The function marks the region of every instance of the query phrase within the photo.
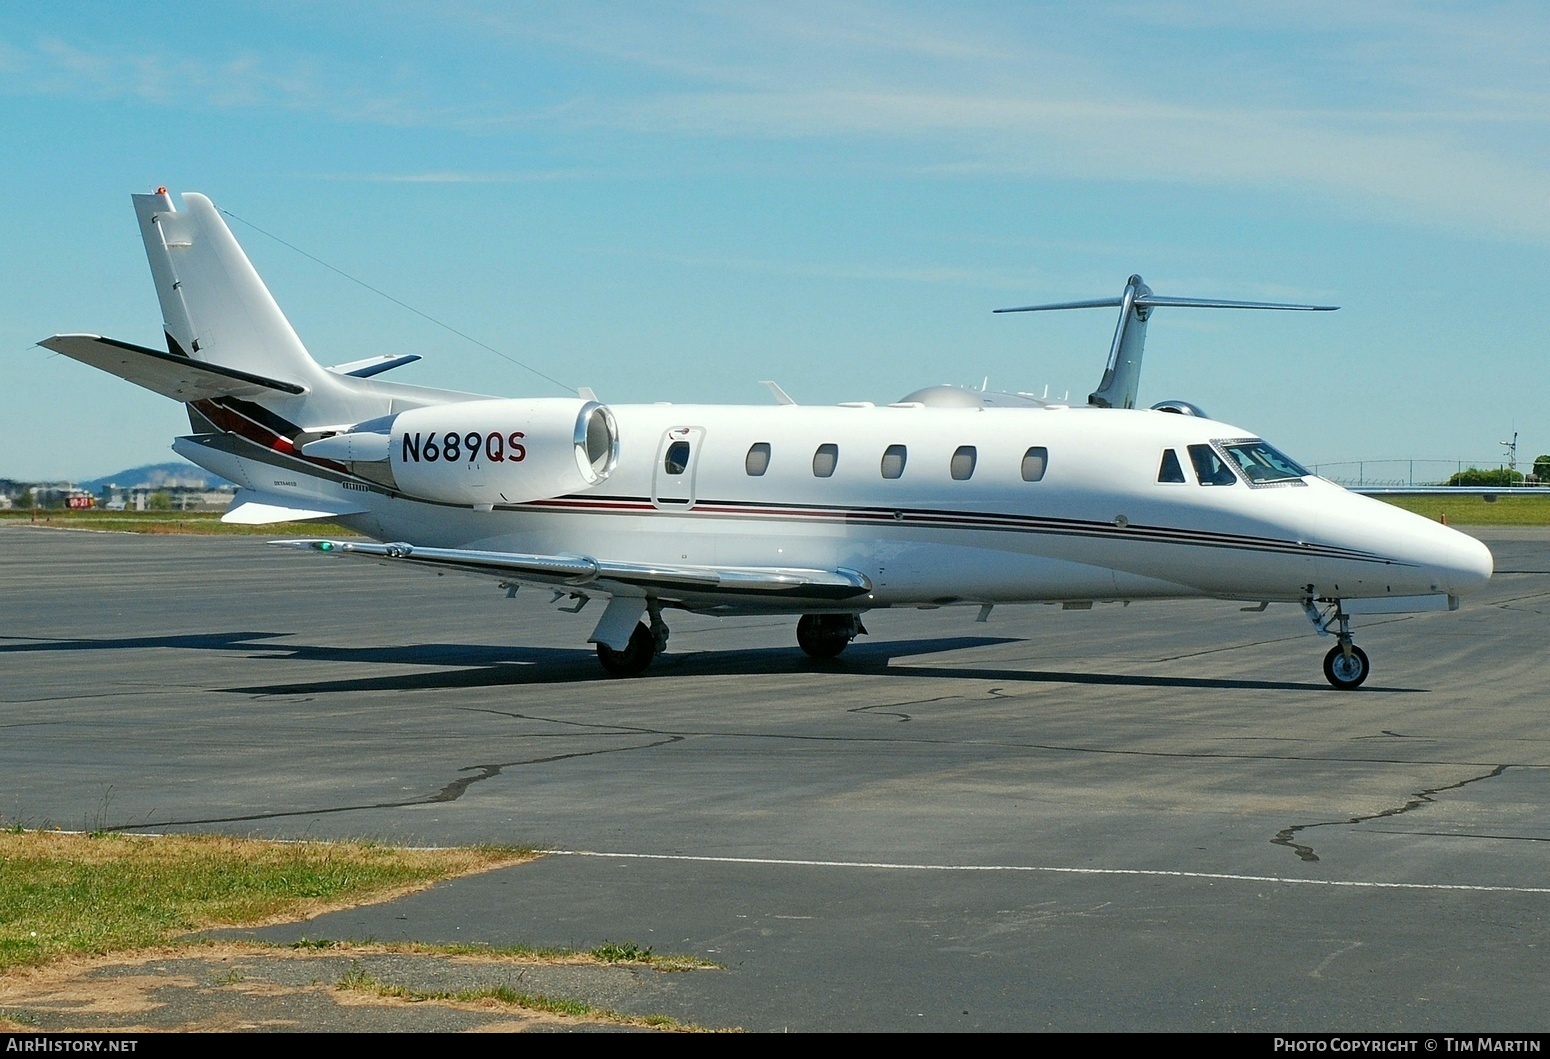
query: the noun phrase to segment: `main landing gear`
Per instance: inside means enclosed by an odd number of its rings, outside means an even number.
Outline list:
[[[599,662],[610,675],[620,677],[638,676],[648,668],[655,657],[664,651],[669,637],[669,630],[662,617],[660,604],[653,600],[648,603],[650,625],[638,621],[624,650],[616,650],[601,642],[596,645]]]
[[[802,616],[797,625],[797,639],[800,647],[807,655],[815,659],[825,660],[837,657],[857,635],[867,633],[857,614],[810,614]]]
[[[1366,653],[1354,644],[1350,626],[1350,620],[1337,599],[1325,612],[1320,613],[1312,599],[1304,600],[1305,610],[1320,635],[1334,634],[1338,643],[1326,654],[1323,665],[1324,674],[1331,685],[1340,690],[1352,690],[1362,685],[1370,674],[1370,664]]]

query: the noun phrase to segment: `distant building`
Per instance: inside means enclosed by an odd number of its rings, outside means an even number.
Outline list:
[[[206,489],[201,482],[193,485],[138,485],[126,490],[113,487],[105,489],[105,506],[113,510],[147,511],[160,509],[184,512],[223,511],[229,506],[236,492],[235,485]],[[166,506],[161,505],[158,498],[165,498]]]

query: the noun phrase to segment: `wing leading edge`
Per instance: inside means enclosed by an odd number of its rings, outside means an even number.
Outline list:
[[[783,596],[839,602],[871,591],[872,583],[865,575],[852,570],[686,566],[626,563],[576,555],[547,555],[421,547],[403,543],[341,542],[316,538],[270,542],[276,545],[326,553],[404,562],[421,566],[567,588],[593,587],[598,593],[659,596],[671,600],[681,595],[700,596],[732,593],[765,596]]]

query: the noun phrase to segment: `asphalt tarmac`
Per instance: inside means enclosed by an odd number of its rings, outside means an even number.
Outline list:
[[[999,608],[981,625],[972,607],[868,614],[870,633],[833,664],[810,663],[795,646],[792,619],[673,616],[670,651],[640,680],[605,678],[585,641],[601,605],[564,615],[531,588],[510,600],[491,583],[267,547],[260,538],[151,537],[0,527],[0,823],[440,843],[530,844],[557,852],[534,863],[446,884],[416,896],[253,935],[592,947],[609,940],[702,957],[724,969],[614,976],[597,1004],[750,1030],[953,1030],[1544,1031],[1550,939],[1550,695],[1547,690],[1550,529],[1483,529],[1499,574],[1457,613],[1373,616],[1356,624],[1374,674],[1359,692],[1329,689],[1319,667],[1330,644],[1290,605],[1252,614],[1220,602]]]

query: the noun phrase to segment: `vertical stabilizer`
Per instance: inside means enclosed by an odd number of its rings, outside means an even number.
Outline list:
[[[1146,286],[1139,275],[1131,275],[1120,300],[1120,313],[1107,364],[1098,388],[1088,398],[1089,405],[1104,408],[1134,408],[1137,396],[1149,311],[1144,300],[1152,295],[1151,289]]]
[[[164,188],[155,194],[132,196],[163,315],[169,352],[225,367],[310,384],[324,371],[314,362],[209,198],[190,192],[182,196],[185,209],[178,211]]]

